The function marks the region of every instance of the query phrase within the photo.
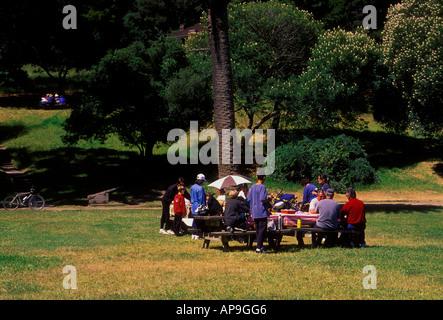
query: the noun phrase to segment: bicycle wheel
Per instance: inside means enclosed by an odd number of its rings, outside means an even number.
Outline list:
[[[35,195],[30,198],[28,203],[29,207],[33,210],[40,210],[44,207],[45,203],[45,202],[44,198],[39,195]]]
[[[8,196],[4,198],[3,203],[3,207],[7,210],[15,210],[17,209],[19,205],[19,201],[18,197],[12,196]]]

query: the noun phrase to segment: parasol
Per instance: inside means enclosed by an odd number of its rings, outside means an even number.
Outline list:
[[[253,181],[252,180],[246,177],[239,175],[229,175],[215,181],[208,185],[208,186],[217,188],[218,189],[226,188],[227,187],[239,185],[245,183],[250,183]]]

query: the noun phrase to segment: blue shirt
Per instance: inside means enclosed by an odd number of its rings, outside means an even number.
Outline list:
[[[265,186],[261,184],[254,184],[249,191],[248,198],[249,198],[251,214],[252,218],[256,219],[261,218],[267,218],[270,214],[267,208],[267,203],[263,203],[261,200],[267,200],[267,190]]]
[[[315,196],[312,192],[317,188],[313,185],[308,183],[305,187],[303,191],[303,204],[308,203],[313,199],[316,198],[316,194]]]
[[[197,215],[196,210],[200,205],[206,205],[206,196],[203,187],[197,184],[194,184],[191,188],[191,205],[193,214]]]

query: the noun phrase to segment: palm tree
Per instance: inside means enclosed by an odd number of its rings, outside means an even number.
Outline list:
[[[219,156],[218,173],[220,178],[237,172],[238,166],[232,163],[233,148],[232,141],[228,144],[224,144],[221,138],[223,129],[235,130],[235,115],[233,97],[233,93],[232,70],[230,60],[230,51],[228,31],[228,22],[227,7],[230,0],[207,0],[208,10],[210,38],[210,46],[212,62],[212,74],[214,101],[214,113],[215,125],[219,138]],[[230,152],[230,164],[222,163],[222,156],[223,152]]]

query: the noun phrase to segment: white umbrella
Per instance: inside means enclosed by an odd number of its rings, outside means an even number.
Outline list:
[[[234,186],[245,183],[250,183],[253,181],[248,178],[240,175],[229,175],[215,181],[208,185],[208,186],[217,188],[218,189],[226,188],[227,187]]]

